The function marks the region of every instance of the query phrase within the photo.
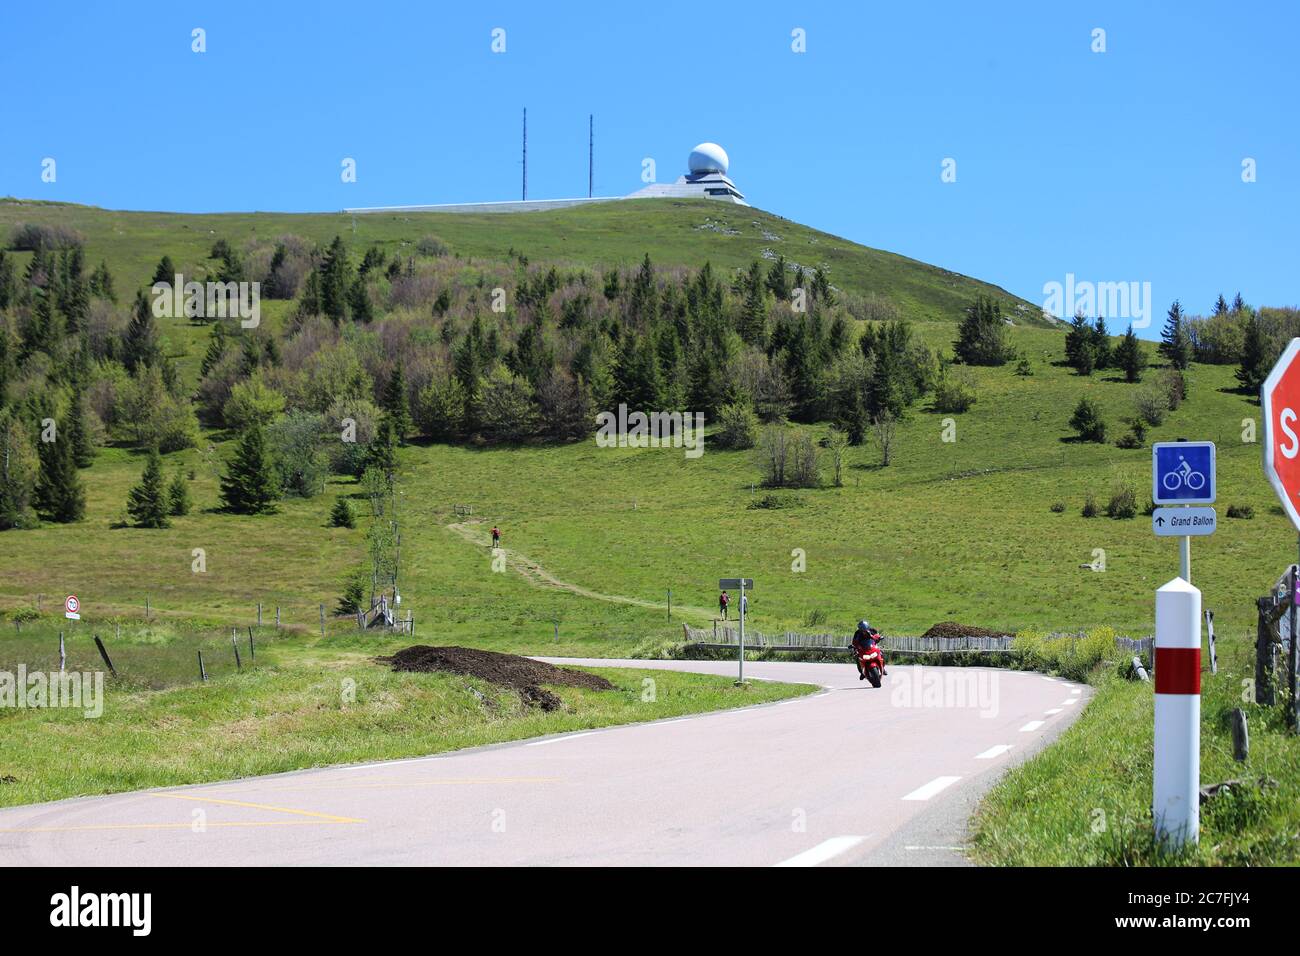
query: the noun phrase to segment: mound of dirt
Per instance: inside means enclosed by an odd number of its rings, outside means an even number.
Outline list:
[[[596,690],[611,690],[615,686],[603,677],[579,671],[563,668],[516,655],[455,646],[436,647],[417,645],[402,649],[391,656],[376,658],[379,662],[389,664],[394,671],[429,672],[439,671],[471,676],[514,689],[525,703],[549,711],[559,708],[562,702],[558,696],[543,688],[543,684],[578,687]]]
[[[949,621],[937,623],[921,636],[928,638],[939,637],[945,638],[968,637],[998,637],[1007,635],[1005,631],[993,630]]]

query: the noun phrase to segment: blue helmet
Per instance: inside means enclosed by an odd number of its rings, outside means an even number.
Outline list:
[[[857,625],[858,629],[865,630],[870,629],[870,625],[868,621],[864,620],[860,620]]]

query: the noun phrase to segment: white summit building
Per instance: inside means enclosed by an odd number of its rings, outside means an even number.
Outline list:
[[[632,199],[647,198],[710,198],[745,205],[744,196],[728,176],[729,158],[725,150],[719,145],[706,142],[698,145],[691,151],[688,161],[688,173],[672,184],[652,183],[624,198]]]
[[[530,200],[430,205],[410,205],[343,209],[344,213],[356,214],[395,212],[483,213],[541,211],[595,203],[652,198],[707,198],[747,206],[744,196],[728,176],[729,158],[725,150],[715,143],[706,142],[698,145],[691,151],[688,160],[688,172],[673,183],[651,183],[627,196],[587,197],[566,199]]]

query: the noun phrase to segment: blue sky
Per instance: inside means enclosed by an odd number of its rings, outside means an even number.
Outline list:
[[[1150,281],[1157,312],[1147,336],[1155,335],[1174,297],[1195,313],[1207,313],[1220,290],[1256,304],[1295,305],[1300,258],[1300,114],[1293,48],[1300,15],[1290,4],[1135,2],[743,4],[190,3],[72,4],[49,0],[6,7],[0,32],[0,61],[11,84],[0,141],[0,193],[128,209],[316,211],[356,206],[518,198],[520,109],[529,108],[529,198],[585,195],[587,115],[596,114],[596,194],[619,195],[638,189],[643,158],[655,158],[661,182],[677,177],[693,144],[713,139],[730,152],[732,177],[755,205],[809,225],[993,282],[1038,303],[1048,281]],[[357,160],[357,183],[340,182],[342,158]],[[207,53],[190,51],[194,27],[206,30]],[[40,181],[45,156],[57,161],[57,182]],[[492,29],[505,29],[506,53],[492,53]],[[956,160],[957,182],[940,181],[946,158]],[[1256,162],[1257,182],[1241,181],[1245,158]],[[795,28],[806,31],[806,53],[791,50]],[[1092,52],[1095,28],[1105,29],[1105,53]]]

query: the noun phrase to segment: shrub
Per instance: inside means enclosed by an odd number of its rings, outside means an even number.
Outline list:
[[[1253,519],[1254,515],[1254,511],[1253,506],[1247,505],[1239,505],[1233,504],[1228,507],[1226,514],[1228,518],[1249,519]]]
[[[365,607],[368,600],[367,596],[370,583],[370,574],[365,566],[361,565],[356,568],[345,577],[343,583],[343,592],[337,605],[337,614],[354,614]]]
[[[757,444],[759,433],[759,421],[753,410],[747,404],[734,403],[723,406],[720,410],[721,425],[716,440],[721,447],[740,450],[753,448]]]
[[[442,257],[450,254],[450,248],[444,241],[434,235],[427,235],[418,240],[415,247],[418,254],[425,256]]]
[[[776,510],[796,507],[803,505],[801,501],[793,495],[781,495],[768,493],[751,501],[747,507],[753,510]]]
[[[1186,398],[1187,390],[1187,381],[1185,375],[1179,369],[1169,368],[1161,377],[1160,384],[1165,393],[1168,407],[1170,411],[1176,410]]]
[[[946,369],[941,375],[935,390],[934,407],[936,411],[944,413],[964,413],[976,402],[976,394],[974,381],[969,371],[963,367],[950,374]]]
[[[1146,436],[1146,424],[1140,419],[1133,419],[1130,423],[1130,431],[1116,441],[1116,446],[1125,449],[1135,449],[1144,447]]]
[[[1105,442],[1106,426],[1096,405],[1089,399],[1085,397],[1080,400],[1069,423],[1076,432],[1080,441],[1095,442]]]
[[[1065,512],[1065,506],[1063,502],[1055,502],[1050,507],[1051,512],[1058,514]]]
[[[1153,385],[1143,388],[1134,398],[1134,405],[1139,419],[1149,426],[1157,427],[1163,423],[1165,417],[1170,409],[1168,395],[1164,388],[1157,385]]]
[[[24,223],[15,227],[11,235],[10,245],[11,249],[30,251],[73,248],[84,244],[84,237],[75,230],[64,226]]]
[[[1113,493],[1106,507],[1106,514],[1113,519],[1132,519],[1137,515],[1136,494],[1131,486],[1124,486],[1116,489]]]
[[[1081,513],[1083,518],[1093,518],[1100,512],[1094,498],[1091,494],[1088,493]]]

